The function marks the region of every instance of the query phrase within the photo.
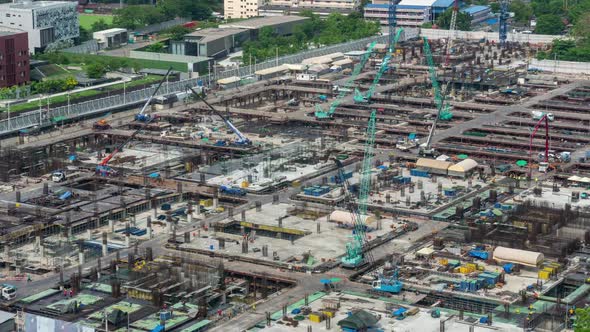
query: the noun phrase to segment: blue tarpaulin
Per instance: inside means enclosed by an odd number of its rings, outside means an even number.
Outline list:
[[[150,178],[159,178],[160,176],[161,175],[157,172],[154,172],[148,175]]]
[[[513,271],[514,265],[513,263],[508,263],[504,265],[503,268],[506,273],[511,273]]]
[[[403,315],[403,314],[408,310],[404,308],[401,308],[397,309],[397,310],[393,312],[393,316],[394,316],[398,317]]]
[[[77,160],[77,155],[71,154],[73,155],[71,155],[68,157],[69,161],[73,161]]]
[[[64,193],[58,198],[61,200],[65,200],[71,197],[72,195],[73,194],[69,191],[68,191]]]

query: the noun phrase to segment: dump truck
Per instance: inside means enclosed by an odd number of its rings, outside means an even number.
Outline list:
[[[13,285],[7,284],[3,283],[5,284],[1,284],[1,295],[4,300],[11,300],[15,298],[16,296],[16,292],[17,288]]]

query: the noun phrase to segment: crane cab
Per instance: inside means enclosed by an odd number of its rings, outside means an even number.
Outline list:
[[[539,172],[546,173],[549,169],[549,163],[547,162],[540,162],[539,165]]]

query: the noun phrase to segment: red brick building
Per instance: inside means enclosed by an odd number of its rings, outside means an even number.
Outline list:
[[[28,36],[26,32],[20,32],[0,31],[0,88],[24,84],[30,81],[30,68],[28,44]]]

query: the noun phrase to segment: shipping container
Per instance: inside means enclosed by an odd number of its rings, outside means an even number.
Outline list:
[[[430,175],[428,171],[416,169],[412,169],[410,170],[410,174],[411,176],[424,177],[430,177]]]

